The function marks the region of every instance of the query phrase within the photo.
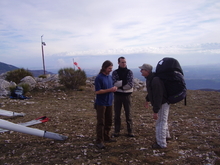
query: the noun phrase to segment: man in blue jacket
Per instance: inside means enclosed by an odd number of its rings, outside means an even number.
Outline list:
[[[98,75],[95,80],[95,91],[96,95],[95,106],[97,114],[97,121],[96,134],[97,132],[96,146],[101,149],[102,149],[106,148],[103,142],[115,142],[115,140],[111,139],[110,136],[110,132],[112,124],[112,108],[113,98],[113,94],[117,89],[117,87],[113,86],[112,78],[111,75],[109,75],[112,70],[113,65],[111,61],[107,60],[102,65],[102,67],[99,74]]]

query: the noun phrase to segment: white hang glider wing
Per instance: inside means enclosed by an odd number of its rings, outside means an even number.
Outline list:
[[[0,116],[6,116],[10,117],[19,116],[25,116],[25,113],[19,113],[11,111],[7,111],[7,110],[0,109]]]
[[[22,123],[17,123],[20,125],[27,126],[25,127],[30,126],[42,123],[49,121],[49,118],[45,117],[47,116],[44,116],[40,117],[36,119],[26,122]],[[11,130],[1,129],[0,127],[0,133],[2,133],[10,131]]]
[[[34,128],[32,128],[26,127],[32,125],[37,124],[48,121],[48,117],[47,119],[45,116],[25,123],[16,124],[2,119],[0,119],[0,134],[1,132],[14,131],[19,132],[32,135],[48,138],[56,140],[65,140],[69,137],[55,133],[42,130]],[[7,116],[11,117],[18,116],[23,116],[26,114],[22,113],[19,113],[5,110],[1,109],[0,110],[0,116]]]
[[[36,129],[37,128],[32,128],[17,124],[1,119],[0,120],[0,128],[2,128],[8,130],[19,132],[32,135],[43,137],[56,140],[66,140],[67,138],[67,136],[62,135],[55,133],[42,130]]]

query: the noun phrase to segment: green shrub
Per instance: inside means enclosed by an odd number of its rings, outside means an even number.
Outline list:
[[[43,79],[47,77],[46,75],[40,75],[37,77],[42,78],[43,78]]]
[[[16,86],[11,87],[9,88],[11,93],[15,90]]]
[[[58,72],[60,84],[64,85],[66,88],[71,89],[78,89],[82,86],[86,85],[86,76],[85,71],[81,70],[76,70],[72,68],[62,68],[64,69],[60,69]]]
[[[18,85],[21,86],[23,89],[24,94],[25,94],[30,91],[30,85],[28,84],[20,84],[22,85]]]
[[[18,84],[20,81],[22,79],[27,76],[32,76],[33,78],[33,74],[29,71],[22,68],[21,69],[17,69],[12,71],[7,72],[5,80],[6,79],[7,81],[11,81],[14,82]]]

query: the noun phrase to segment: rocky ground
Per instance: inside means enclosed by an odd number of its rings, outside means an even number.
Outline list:
[[[61,91],[57,90],[51,91],[40,91],[30,92],[31,99],[25,100],[17,100],[6,98],[0,98],[0,108],[11,111],[27,113],[24,117],[16,117],[12,118],[1,116],[1,118],[16,123],[28,121],[42,116],[46,116],[51,120],[45,123],[36,125],[32,127],[68,136],[68,140],[60,141],[14,132],[0,134],[0,164],[7,165],[11,165],[30,164],[34,165],[59,164],[105,164],[122,165],[127,164],[131,165],[154,164],[164,164],[168,165],[185,164],[194,165],[202,164],[207,165],[216,164],[220,164],[220,92],[192,91],[188,90],[187,103],[186,107],[183,102],[171,106],[169,118],[169,126],[172,137],[172,140],[168,142],[168,148],[157,150],[150,148],[155,139],[155,122],[152,118],[152,108],[145,109],[143,105],[146,92],[140,91],[133,92],[132,105],[135,138],[129,138],[126,136],[126,127],[124,115],[122,113],[122,127],[121,136],[117,138],[117,142],[106,144],[107,149],[103,150],[97,149],[94,144],[95,140],[96,113],[93,107],[94,92],[91,88],[87,88],[83,91]]]

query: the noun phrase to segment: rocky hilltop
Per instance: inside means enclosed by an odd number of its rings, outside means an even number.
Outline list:
[[[0,76],[0,97],[6,97],[10,95],[10,87],[14,87],[18,85],[18,86],[22,84],[27,84],[30,86],[30,90],[37,89],[51,90],[61,86],[61,85],[59,82],[58,74],[48,74],[47,73],[46,78],[42,78],[36,77],[27,76],[22,79],[21,79],[19,84],[17,84],[14,82],[9,82],[5,80],[6,73],[2,73]],[[141,89],[145,90],[146,83],[138,79],[134,79],[134,88],[135,90],[139,90]],[[94,83],[95,77],[88,77],[86,81],[86,85],[92,88]]]

